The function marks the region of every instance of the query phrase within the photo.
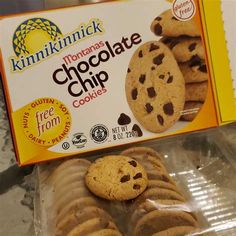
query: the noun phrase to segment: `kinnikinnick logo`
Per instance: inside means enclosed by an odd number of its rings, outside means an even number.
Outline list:
[[[90,37],[100,34],[104,33],[103,23],[98,19],[93,18],[87,23],[81,23],[76,29],[76,30],[65,35],[64,36],[58,26],[51,21],[47,19],[43,18],[32,18],[25,21],[18,26],[14,33],[13,38],[13,48],[15,56],[9,58],[12,73],[13,72],[20,72],[38,63],[39,63],[53,55],[60,53],[64,49]]]

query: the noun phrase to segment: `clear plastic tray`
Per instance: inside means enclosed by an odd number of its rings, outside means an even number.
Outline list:
[[[206,133],[196,133],[169,139],[155,141],[146,143],[138,146],[147,146],[156,150],[164,156],[164,161],[169,173],[188,200],[187,205],[179,207],[181,211],[185,207],[196,213],[201,227],[199,231],[190,235],[236,235],[236,164],[236,160],[232,150],[220,130],[213,130]],[[38,168],[39,177],[38,198],[36,202],[36,229],[37,235],[50,235],[46,226],[52,216],[50,214],[50,204],[53,204],[50,188],[45,184],[45,180],[58,163],[54,162],[43,164]],[[130,210],[126,203],[122,202],[107,202],[106,204],[110,212],[115,219],[118,226],[125,236],[131,236],[132,234],[127,226],[127,220],[126,216]],[[110,154],[117,154],[128,147],[115,150],[109,152],[97,153],[85,158],[93,160],[99,157]]]

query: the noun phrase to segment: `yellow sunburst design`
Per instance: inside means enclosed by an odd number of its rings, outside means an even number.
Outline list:
[[[17,56],[23,55],[27,55],[35,53],[42,49],[47,42],[51,41],[55,41],[59,36],[63,36],[59,28],[52,22],[46,19],[40,18],[33,18],[23,22],[16,30],[13,37],[13,47],[15,52]]]

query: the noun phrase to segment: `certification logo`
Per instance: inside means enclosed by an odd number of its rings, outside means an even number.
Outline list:
[[[109,131],[107,127],[106,126],[101,124],[96,124],[98,125],[93,126],[90,131],[90,136],[92,140],[96,143],[104,143],[107,139],[109,135]]]
[[[86,136],[82,133],[77,133],[73,135],[72,144],[78,148],[83,148],[87,142],[87,140]]]

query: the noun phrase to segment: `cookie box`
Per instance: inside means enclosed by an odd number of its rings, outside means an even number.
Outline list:
[[[216,127],[224,121],[221,108],[228,109],[231,118],[227,117],[227,121],[235,119],[234,113],[233,92],[225,40],[223,32],[223,23],[220,14],[215,15],[220,25],[213,25],[214,11],[211,11],[211,5],[220,10],[218,1],[178,0],[174,1],[158,0],[146,1],[107,1],[103,3],[2,17],[0,23],[1,70],[16,154],[19,165],[25,165],[109,148],[134,143]],[[215,46],[215,34],[210,32],[216,27],[221,33],[216,37],[220,42],[221,48]],[[225,95],[224,106],[220,105],[222,100],[220,95],[223,90]],[[220,85],[224,77],[224,87]]]
[[[92,235],[96,236],[103,235],[135,236],[170,235],[207,235],[211,236],[222,235],[236,235],[236,201],[234,195],[235,187],[235,161],[220,132],[215,131],[206,133],[184,136],[163,141],[145,143],[145,146],[131,146],[95,155],[88,155],[82,159],[78,157],[41,164],[37,168],[38,183],[35,213],[35,227],[36,235],[51,236]],[[148,177],[146,189],[136,197],[132,196],[130,191],[135,184],[145,185],[140,179],[145,176],[145,171]],[[120,154],[127,162],[120,166]],[[96,181],[97,185],[91,185],[91,177]],[[103,163],[103,169],[99,171],[99,163]],[[112,166],[111,162],[116,162],[116,166]],[[139,178],[132,178],[139,173]],[[103,197],[98,196],[103,191]],[[102,183],[103,181],[103,187],[98,188]],[[142,170],[139,165],[144,166]],[[107,161],[111,161],[107,166]]]

